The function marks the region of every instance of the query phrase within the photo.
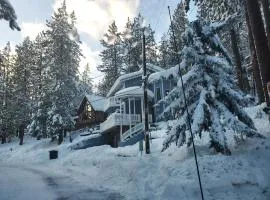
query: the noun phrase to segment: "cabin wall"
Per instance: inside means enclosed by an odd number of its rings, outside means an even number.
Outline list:
[[[99,124],[105,121],[105,117],[106,117],[104,112],[100,111],[95,111],[92,106],[91,114],[91,118],[87,117],[88,112],[87,111],[87,101],[85,100],[83,100],[82,104],[79,109],[77,115],[78,115],[78,119],[76,121],[75,128],[78,129],[89,127],[94,127]]]
[[[173,79],[161,79],[155,82],[156,83],[151,84],[152,90],[154,94],[154,103],[155,107],[153,108],[154,110],[154,119],[155,121],[159,121],[158,118],[158,116],[162,114],[166,107],[165,103],[161,101],[160,100],[164,99],[173,88],[177,85],[177,81]]]

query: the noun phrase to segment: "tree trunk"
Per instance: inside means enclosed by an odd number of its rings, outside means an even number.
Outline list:
[[[19,130],[19,138],[20,140],[19,145],[23,145],[24,131],[24,125],[20,125]]]
[[[268,106],[270,106],[269,97],[267,90],[267,83],[270,82],[270,52],[268,46],[268,42],[266,37],[263,23],[262,16],[260,12],[260,8],[258,2],[255,0],[246,0],[247,9],[249,17],[250,24],[254,41],[256,52],[257,57],[261,73],[263,85],[264,92],[265,96],[265,100]]]
[[[236,34],[234,29],[231,29],[230,32],[231,41],[233,53],[234,54],[234,58],[236,69],[237,78],[238,82],[238,85],[241,90],[245,90],[244,85],[243,77],[243,73],[241,61],[241,58],[239,50],[237,43],[237,39]]]
[[[246,11],[246,22],[248,30],[249,42],[250,48],[250,52],[252,67],[253,75],[255,82],[255,84],[257,95],[259,102],[260,103],[264,102],[265,98],[264,95],[263,86],[261,78],[261,74],[258,62],[255,48],[254,43],[254,41],[250,24],[249,20],[249,16],[247,10]]]
[[[268,0],[260,0],[261,2],[263,12],[265,25],[267,38],[268,42],[268,46],[270,49],[270,15],[269,4]]]
[[[1,141],[2,144],[6,143],[6,133],[4,131],[2,134],[2,143]]]
[[[63,141],[63,130],[60,130],[58,134],[58,145],[60,145]]]

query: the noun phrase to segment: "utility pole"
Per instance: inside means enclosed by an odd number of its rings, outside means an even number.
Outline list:
[[[145,124],[145,148],[146,154],[150,154],[150,140],[149,129],[148,112],[149,114],[148,105],[147,87],[147,79],[146,64],[146,60],[145,43],[145,39],[144,28],[142,31],[142,40],[143,38],[142,45],[142,54],[143,60],[143,81],[144,99],[144,106]]]

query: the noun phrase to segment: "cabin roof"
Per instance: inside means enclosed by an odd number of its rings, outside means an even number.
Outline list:
[[[129,87],[121,90],[117,92],[116,92],[115,96],[118,97],[122,98],[125,97],[133,96],[134,97],[138,97],[136,96],[140,97],[144,95],[144,91],[142,87],[138,86],[133,86],[135,87]],[[147,93],[149,97],[153,98],[154,96],[153,92],[147,89]]]
[[[180,67],[176,66],[165,70],[163,70],[159,72],[154,73],[149,76],[148,81],[150,84],[162,79],[162,78],[165,79],[169,79],[171,77],[177,78],[179,75],[179,68]]]
[[[110,89],[109,93],[108,91],[107,97],[108,97],[112,96],[115,92],[121,88],[121,83],[127,80],[142,76],[143,72],[143,70],[141,69],[138,71],[122,75],[119,77],[118,78]],[[147,62],[146,66],[148,70],[153,70],[151,71],[158,72],[163,71],[163,69],[162,68],[152,64],[148,63]]]
[[[98,95],[90,94],[86,94],[85,97],[87,100],[91,105],[95,111],[104,111],[104,109],[105,97],[100,96]]]

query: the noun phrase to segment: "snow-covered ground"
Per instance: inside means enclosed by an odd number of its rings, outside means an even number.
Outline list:
[[[25,137],[25,144],[19,147],[17,139],[8,144],[0,145],[0,165],[9,166],[20,166],[30,169],[37,169],[53,175],[64,176],[68,176],[75,180],[82,185],[86,186],[94,190],[109,191],[115,192],[127,199],[200,199],[200,194],[194,159],[192,149],[184,147],[178,148],[173,145],[166,151],[161,153],[162,143],[166,135],[165,128],[152,133],[155,139],[151,141],[151,155],[140,154],[138,144],[132,146],[114,149],[108,146],[102,146],[79,150],[72,150],[68,139],[60,146],[50,143],[50,140],[42,140],[38,141],[29,137]],[[198,155],[198,159],[205,199],[221,200],[226,199],[234,200],[238,199],[249,200],[253,199],[264,200],[270,200],[270,125],[266,115],[261,111],[263,106],[246,108],[246,110],[253,120],[259,132],[264,135],[267,139],[245,139],[245,141],[240,141],[238,146],[231,144],[232,156],[226,156],[216,153],[208,149],[208,145],[202,140],[196,140]],[[59,160],[48,160],[48,150],[55,149],[59,150]]]
[[[41,178],[41,177],[37,175],[22,169],[10,167],[2,167],[0,166],[0,199],[3,200],[13,200],[17,199],[22,200],[29,200],[33,198],[34,197],[40,197],[37,199],[41,200],[56,199],[56,197],[54,194],[46,184]]]

